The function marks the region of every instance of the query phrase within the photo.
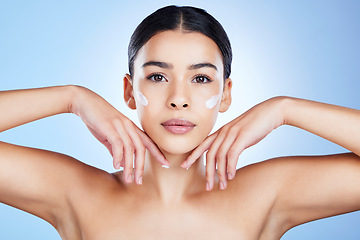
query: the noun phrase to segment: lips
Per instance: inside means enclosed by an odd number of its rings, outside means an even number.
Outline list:
[[[193,123],[187,120],[181,119],[171,119],[160,124],[166,129],[166,130],[174,134],[184,134],[191,131],[196,125]]]

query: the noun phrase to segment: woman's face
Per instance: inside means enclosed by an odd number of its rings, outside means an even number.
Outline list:
[[[128,75],[124,80],[129,82],[125,86],[125,98],[130,107],[137,109],[140,122],[144,130],[163,152],[174,154],[182,154],[190,152],[208,136],[214,125],[219,111],[226,111],[231,101],[230,93],[231,87],[231,80],[227,79],[224,87],[222,54],[214,41],[201,33],[176,31],[165,31],[155,35],[140,49],[134,62],[134,75],[132,81]]]

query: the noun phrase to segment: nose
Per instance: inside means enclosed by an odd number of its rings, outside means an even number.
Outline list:
[[[168,104],[167,104],[169,108],[176,110],[188,109],[190,106],[189,95],[187,94],[190,94],[190,89],[186,89],[186,87],[184,86],[180,86],[180,84],[174,84],[170,93],[168,101]]]
[[[181,108],[179,109],[183,108],[187,108],[188,106],[188,104],[186,103],[182,104],[182,107],[180,103],[179,108],[177,104],[176,106],[176,103],[171,102],[173,103],[170,104],[172,108],[178,108],[176,109]]]

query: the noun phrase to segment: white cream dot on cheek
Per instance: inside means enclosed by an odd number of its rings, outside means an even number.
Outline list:
[[[210,99],[207,100],[205,104],[207,105],[205,106],[209,109],[213,109],[211,108],[215,107],[219,100],[222,95],[222,94],[223,93],[212,96]]]
[[[143,105],[143,106],[147,106],[148,105],[148,101],[146,97],[139,91],[135,91],[135,97],[139,103]]]

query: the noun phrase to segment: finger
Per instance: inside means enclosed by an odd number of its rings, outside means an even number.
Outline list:
[[[130,136],[133,143],[135,147],[135,171],[134,178],[136,183],[138,184],[142,184],[142,178],[144,170],[145,160],[145,147],[142,142],[139,135],[138,134],[134,125],[130,125],[132,126],[127,126],[129,136]]]
[[[206,178],[207,184],[206,189],[207,191],[211,191],[213,189],[214,185],[216,170],[216,165],[215,158],[209,158],[207,152],[206,157]]]
[[[209,136],[196,148],[192,151],[192,152],[181,165],[184,168],[189,168],[204,152],[208,150],[213,143],[213,142],[216,138],[218,134],[217,132]]]
[[[115,169],[119,169],[120,167],[120,162],[122,161],[123,157],[123,144],[120,138],[115,137],[111,140],[108,140],[110,144],[112,149],[111,151],[113,154],[113,164]]]
[[[117,121],[119,122],[114,122],[114,125],[123,143],[124,155],[125,162],[124,173],[124,179],[127,183],[131,183],[132,181],[133,168],[134,150],[134,146],[132,140],[131,140],[129,135],[122,123],[123,122]]]
[[[209,149],[208,153],[207,154],[208,161],[216,163],[218,167],[217,172],[219,179],[219,184],[221,187],[221,189],[225,189],[226,187],[226,176],[224,176],[223,167],[219,169],[220,165],[226,163],[226,161],[221,161],[222,156],[218,156],[218,150],[220,147],[226,136],[228,130],[226,129],[222,129],[213,143]],[[212,166],[206,166],[207,169],[211,167],[212,168],[214,167]],[[215,166],[214,170],[216,168]]]
[[[217,152],[217,162],[219,167],[220,163],[223,167],[225,161],[228,166],[230,159],[228,158],[229,154],[229,150],[233,144],[236,140],[240,130],[234,127],[233,127],[228,130],[228,131],[225,138],[219,148]],[[232,164],[226,168],[225,169],[221,168],[220,169],[218,168],[218,175],[227,176],[228,179],[232,179],[234,175],[233,175],[236,169],[236,167],[237,159],[231,158]],[[235,169],[232,169],[233,168],[233,161],[235,161]],[[230,167],[231,169],[231,170],[230,175],[227,174],[229,170]],[[223,171],[225,172],[220,172]]]
[[[217,157],[216,156],[217,169],[217,173],[219,180],[219,186],[222,190],[226,189],[227,185],[227,176],[226,172],[227,166],[227,161],[222,156],[221,158]]]
[[[157,146],[142,130],[137,127],[136,128],[140,138],[146,149],[148,149],[151,155],[163,165],[165,165],[170,166],[170,162],[167,160],[166,159],[162,152],[161,152]]]
[[[228,151],[227,157],[228,159],[228,163],[227,168],[228,176],[231,175],[229,178],[233,179],[235,177],[236,171],[237,162],[240,155],[244,150],[245,149],[242,143],[242,141],[240,137],[238,137],[232,145]]]

